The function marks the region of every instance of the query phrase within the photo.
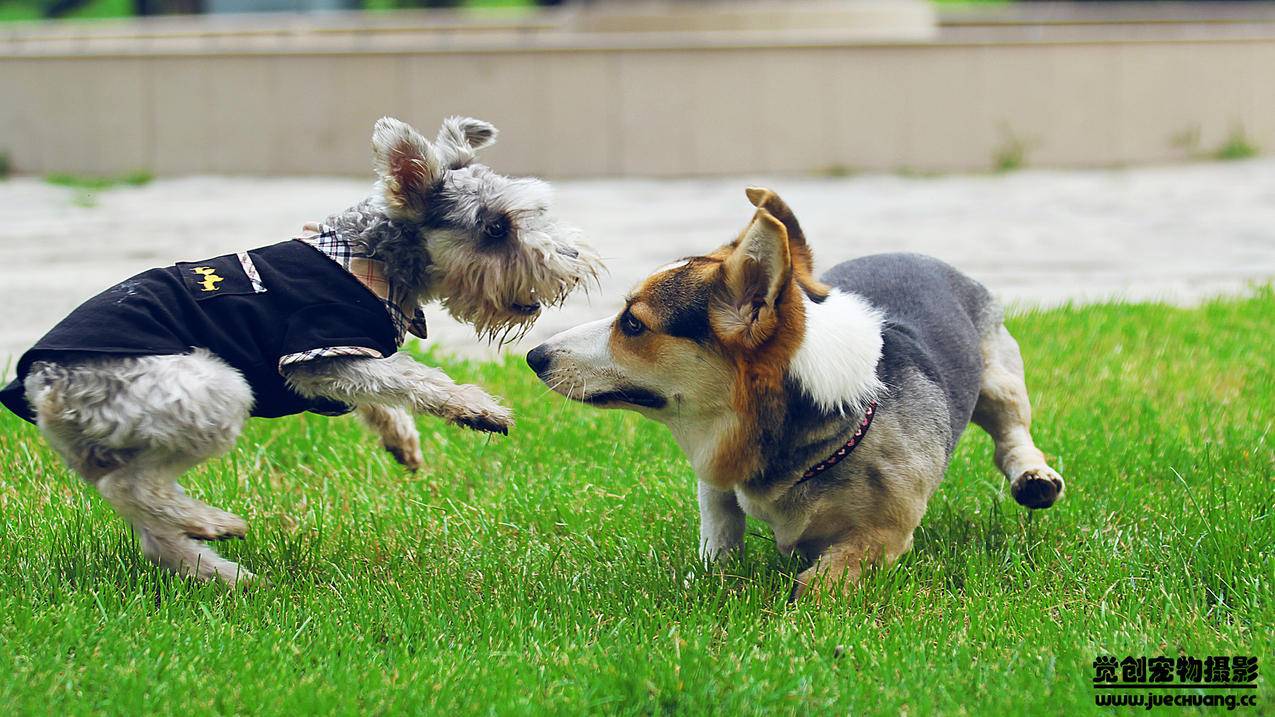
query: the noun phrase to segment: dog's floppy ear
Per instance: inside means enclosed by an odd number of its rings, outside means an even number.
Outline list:
[[[393,118],[383,117],[374,126],[372,137],[374,167],[379,179],[390,217],[407,219],[417,218],[423,213],[427,197],[444,168],[437,151],[426,139],[405,123]]]
[[[771,189],[759,187],[748,187],[745,192],[749,200],[755,207],[766,210],[784,224],[788,237],[792,261],[797,278],[803,289],[813,300],[822,301],[828,294],[831,289],[814,278],[814,270],[813,255],[795,215],[786,203]]]
[[[460,169],[473,161],[477,151],[494,144],[498,131],[494,125],[478,119],[463,117],[448,117],[443,123],[436,140],[436,146],[444,165],[451,169]]]
[[[766,210],[759,207],[748,227],[723,262],[720,292],[712,311],[711,320],[717,333],[724,341],[735,343],[748,350],[755,348],[772,336],[777,328],[779,319],[778,306],[784,299],[793,271],[788,235],[784,224]]]

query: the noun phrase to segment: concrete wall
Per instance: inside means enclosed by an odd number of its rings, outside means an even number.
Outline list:
[[[284,41],[238,37],[106,39],[0,43],[0,145],[17,171],[109,173],[145,168],[160,174],[367,174],[369,128],[379,115],[396,115],[431,133],[446,114],[469,114],[492,121],[503,130],[501,142],[485,156],[504,171],[557,177],[850,171],[863,169],[982,170],[1015,145],[1023,146],[1027,165],[1040,166],[1101,166],[1176,160],[1215,149],[1237,130],[1259,148],[1275,148],[1275,25],[1132,34],[1126,39],[1054,32],[1048,41],[1036,41],[1021,29],[951,33],[930,41],[868,43],[828,33],[689,33],[685,35],[501,32],[472,38],[316,37]]]

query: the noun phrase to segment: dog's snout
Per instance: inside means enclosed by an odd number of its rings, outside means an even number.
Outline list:
[[[550,352],[543,343],[532,349],[527,355],[526,360],[531,369],[539,375],[543,373],[549,366],[550,362]]]

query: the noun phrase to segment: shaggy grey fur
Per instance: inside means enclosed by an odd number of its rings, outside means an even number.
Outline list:
[[[436,300],[456,318],[471,323],[480,336],[502,341],[531,327],[544,306],[560,303],[577,286],[595,280],[601,263],[575,232],[550,213],[548,186],[536,179],[504,177],[474,162],[477,151],[494,141],[496,129],[488,123],[468,118],[448,118],[433,143],[402,122],[384,117],[373,129],[373,155],[378,179],[376,191],[364,201],[327,219],[327,224],[382,262],[396,302],[407,307]],[[236,369],[204,349],[186,354],[120,358],[77,358],[34,364],[23,385],[47,441],[137,529],[146,557],[178,573],[240,585],[253,575],[219,555],[203,541],[245,536],[244,520],[188,496],[175,481],[184,471],[232,447],[255,401],[250,385]],[[384,447],[409,469],[422,463],[413,413],[426,413],[478,430],[506,433],[512,424],[511,412],[477,386],[456,384],[444,373],[400,353],[388,358],[336,357],[286,365],[284,377],[295,392],[355,406],[361,418],[381,436]]]
[[[579,231],[558,221],[550,212],[551,193],[547,184],[535,178],[507,178],[472,160],[477,149],[494,142],[495,128],[478,120],[449,118],[432,145],[405,124],[387,118],[379,121],[372,137],[380,191],[346,211],[330,216],[325,222],[344,238],[366,248],[373,257],[384,262],[398,300],[421,303],[436,300],[457,319],[474,325],[478,332],[490,339],[513,340],[533,324],[539,307],[560,304],[574,288],[595,280],[601,265],[593,251],[581,243]],[[476,146],[456,144],[466,137],[475,138]]]

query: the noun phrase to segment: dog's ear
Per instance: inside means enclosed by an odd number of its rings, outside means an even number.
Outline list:
[[[460,169],[473,161],[477,151],[494,144],[498,131],[494,125],[478,119],[463,117],[448,117],[443,123],[436,140],[436,146],[444,165],[451,169]]]
[[[783,223],[765,209],[759,208],[748,227],[723,262],[721,286],[711,319],[718,334],[723,340],[750,350],[762,344],[774,334],[779,322],[779,304],[783,301],[793,273],[792,259],[787,231]]]
[[[804,291],[814,300],[821,301],[828,295],[830,288],[814,278],[814,267],[813,254],[795,215],[786,203],[771,189],[759,187],[748,187],[745,192],[750,202],[759,209],[764,209],[784,224],[788,236],[791,255],[795,273]]]
[[[390,216],[396,218],[418,218],[423,214],[427,197],[445,168],[435,148],[410,126],[396,119],[383,117],[373,126],[372,143],[375,170],[379,179]]]

